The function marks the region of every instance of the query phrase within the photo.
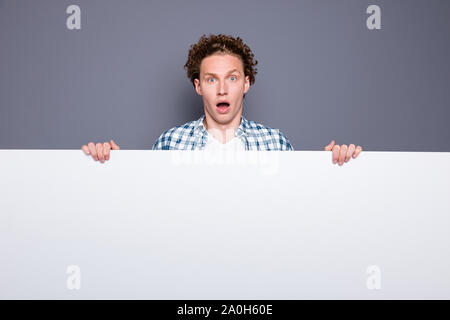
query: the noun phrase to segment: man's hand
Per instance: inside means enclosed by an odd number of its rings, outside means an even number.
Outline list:
[[[340,145],[335,145],[335,141],[333,139],[328,145],[324,147],[325,152],[326,151],[332,151],[332,160],[333,164],[339,163],[339,166],[342,166],[344,162],[348,162],[353,156],[354,160],[360,153],[362,151],[362,147],[360,146],[356,146],[353,144],[348,145],[350,146],[344,145],[346,144],[339,146]]]
[[[109,144],[108,142],[94,144],[93,142],[88,143],[88,145],[83,145],[81,149],[85,152],[86,155],[91,155],[92,157],[95,161],[99,161],[102,163],[106,162],[105,161],[110,159],[110,150],[120,150],[120,148],[112,139]]]

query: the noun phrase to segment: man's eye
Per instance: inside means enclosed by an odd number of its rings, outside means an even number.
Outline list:
[[[234,80],[232,81],[236,80],[236,77],[235,76],[231,76],[230,79]]]
[[[214,78],[210,78],[209,77],[208,82],[213,82],[210,80],[216,80]]]

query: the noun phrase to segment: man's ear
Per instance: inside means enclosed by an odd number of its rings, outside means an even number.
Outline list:
[[[194,79],[194,83],[196,92],[200,95],[202,95],[202,91],[200,86],[200,82],[199,79]]]
[[[250,88],[250,81],[249,76],[247,76],[245,77],[244,90],[244,94],[247,93]]]

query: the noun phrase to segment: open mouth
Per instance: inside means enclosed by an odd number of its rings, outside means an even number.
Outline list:
[[[216,106],[219,113],[224,113],[228,112],[230,108],[230,104],[227,102],[219,102],[221,103],[217,103]]]

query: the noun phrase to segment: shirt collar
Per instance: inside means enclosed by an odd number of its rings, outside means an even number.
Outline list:
[[[236,136],[246,135],[248,134],[249,124],[247,119],[242,115],[241,114],[241,119],[240,124],[236,131]],[[205,117],[204,113],[199,119],[195,121],[194,126],[194,130],[195,134],[204,133],[202,134],[206,133],[206,129],[203,123],[203,121]]]

